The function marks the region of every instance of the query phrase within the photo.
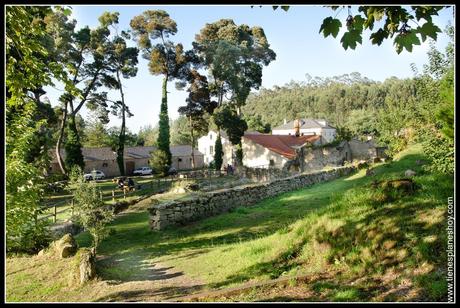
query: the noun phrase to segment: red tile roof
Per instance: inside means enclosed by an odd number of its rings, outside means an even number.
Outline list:
[[[268,149],[285,157],[289,159],[293,159],[296,157],[296,153],[294,147],[302,146],[307,143],[312,143],[321,138],[318,135],[302,136],[297,137],[292,135],[279,135],[257,134],[248,134],[243,137],[256,143]]]

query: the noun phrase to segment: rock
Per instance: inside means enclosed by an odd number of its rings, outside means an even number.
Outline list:
[[[416,175],[416,172],[410,169],[409,169],[405,171],[405,176],[408,177],[412,177]]]
[[[59,240],[52,243],[52,245],[56,253],[62,258],[66,258],[72,256],[77,252],[78,248],[76,241],[70,233],[67,233]]]
[[[85,251],[81,254],[80,259],[79,271],[80,273],[80,284],[83,284],[88,281],[95,277],[96,272],[95,269],[95,255],[93,250],[89,250],[91,251]]]
[[[69,276],[69,286],[81,285],[87,282],[96,276],[95,260],[96,261],[95,253],[94,249],[83,248],[78,250],[78,251],[74,258],[73,263],[72,269]]]
[[[366,171],[366,176],[371,176],[375,175],[375,171],[371,169],[367,168]]]

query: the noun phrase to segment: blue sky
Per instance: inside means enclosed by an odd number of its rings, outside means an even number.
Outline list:
[[[380,46],[372,45],[368,40],[370,32],[364,32],[363,45],[358,45],[355,50],[344,50],[340,43],[341,31],[335,40],[331,37],[325,38],[318,32],[323,19],[338,13],[322,6],[292,5],[288,12],[279,9],[275,11],[269,6],[251,8],[250,5],[230,6],[111,6],[103,5],[93,6],[72,6],[73,10],[72,17],[77,20],[77,28],[85,26],[95,27],[98,23],[98,18],[104,11],[119,12],[119,29],[128,29],[130,20],[147,9],[163,9],[177,22],[178,33],[171,38],[174,42],[183,44],[185,49],[190,49],[195,36],[206,23],[211,23],[223,18],[233,19],[235,23],[262,27],[272,48],[277,54],[277,59],[263,69],[263,88],[270,88],[276,85],[281,86],[292,81],[304,81],[307,73],[312,76],[329,77],[358,71],[362,75],[377,81],[382,81],[390,77],[406,78],[414,76],[409,65],[414,62],[420,70],[427,61],[428,41],[418,46],[414,46],[412,53],[405,51],[398,55],[391,41],[386,41]],[[148,71],[147,61],[139,57],[139,69],[136,77],[124,81],[125,100],[134,116],[127,119],[127,127],[136,134],[141,126],[157,125],[160,106],[162,76],[152,76]],[[169,82],[168,87],[168,98],[169,116],[173,119],[178,117],[177,108],[185,104],[186,92],[175,90],[174,82]],[[443,31],[449,20],[453,23],[452,8],[441,10],[440,16],[434,16],[433,20]],[[55,88],[47,88],[52,105],[55,105],[58,97],[61,93],[58,89],[63,89],[59,84]],[[438,35],[437,48],[443,51],[449,38],[443,33]],[[348,15],[347,10],[343,9],[336,17],[344,21]],[[109,126],[120,125],[120,120],[112,116]],[[83,107],[82,116],[86,119],[90,113]],[[357,14],[357,8],[352,6],[352,14]],[[116,98],[116,93],[111,97]]]

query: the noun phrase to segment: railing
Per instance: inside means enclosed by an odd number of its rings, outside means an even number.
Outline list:
[[[127,189],[114,189],[103,192],[101,189],[99,192],[101,201],[111,200],[113,204],[120,200],[126,200],[127,197],[134,195],[143,190],[146,191],[143,195],[149,192],[157,193],[168,187],[168,184],[173,185],[174,182],[181,181],[190,178],[196,179],[197,177],[189,175],[200,171],[181,172],[175,175],[162,178],[153,179],[148,182],[134,185],[135,190],[131,191]],[[47,209],[53,209],[51,214],[44,216],[39,217],[41,218],[35,217],[39,220],[47,219],[51,217],[53,218],[53,223],[57,223],[57,215],[70,211],[72,216],[74,209],[74,202],[73,197],[72,197],[56,202],[49,202],[43,207]],[[220,171],[205,170],[205,177],[200,177],[203,179],[210,179],[213,177],[221,177],[224,173]],[[61,210],[57,209],[68,206],[70,207]]]

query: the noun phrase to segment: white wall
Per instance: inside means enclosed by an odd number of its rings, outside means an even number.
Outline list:
[[[248,139],[243,137],[242,139],[243,159],[243,165],[247,167],[257,167],[261,168],[262,167],[267,168],[270,163],[272,159],[274,163],[273,167],[281,169],[288,160],[288,159],[281,155],[271,151],[268,149]]]
[[[215,146],[215,142],[217,138],[217,132],[211,130],[208,134],[198,139],[198,150],[204,154],[204,165],[208,165],[214,160]],[[228,164],[232,164],[232,146],[228,139],[221,136],[221,138],[223,149],[223,161],[222,168]],[[211,149],[212,146],[212,151]]]

